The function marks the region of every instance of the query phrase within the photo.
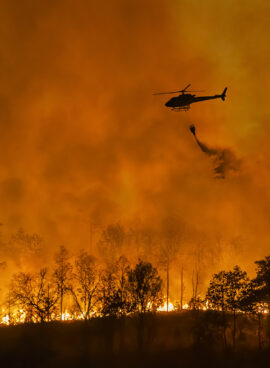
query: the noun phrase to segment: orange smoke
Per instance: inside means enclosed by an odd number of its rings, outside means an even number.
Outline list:
[[[139,227],[157,231],[166,218],[171,217],[185,226],[185,234],[179,245],[180,260],[192,270],[198,249],[204,249],[204,259],[208,273],[238,263],[244,268],[252,268],[252,261],[268,253],[269,235],[269,159],[268,88],[269,23],[267,16],[270,6],[268,1],[225,2],[185,0],[168,2],[162,0],[145,2],[117,0],[110,2],[81,1],[79,5],[72,1],[38,2],[31,0],[24,2],[18,1],[2,1],[0,14],[1,82],[0,188],[2,233],[1,256],[10,269],[15,266],[7,250],[8,238],[22,226],[29,233],[39,233],[45,242],[41,259],[49,258],[59,244],[64,244],[73,250],[89,246],[89,224],[94,223],[93,242],[97,243],[102,228],[111,223],[120,223],[127,227]],[[243,160],[243,167],[239,175],[220,182],[213,179],[211,165],[196,147],[187,128],[196,121],[202,137],[207,137],[208,144],[227,147]],[[163,90],[180,89],[188,83],[211,94],[217,93],[227,84],[229,88],[228,100],[194,104],[188,113],[173,113],[164,107],[167,98],[152,98],[152,92]],[[178,280],[172,288],[178,291]],[[174,272],[179,272],[176,264]]]

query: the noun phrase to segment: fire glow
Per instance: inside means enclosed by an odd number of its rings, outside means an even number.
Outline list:
[[[22,324],[26,322],[27,318],[27,314],[22,309],[14,310],[8,314],[6,310],[2,309],[1,325],[13,325]],[[49,321],[63,321],[61,322],[69,321],[84,320],[85,318],[84,313],[80,314],[76,313],[70,313],[66,308],[65,312],[60,315],[52,314]],[[168,307],[166,302],[156,310],[159,312],[172,312],[177,310],[171,301],[169,302]],[[100,317],[102,315],[96,310],[90,314],[90,318]],[[187,309],[189,308],[188,304],[184,304],[183,309]],[[152,309],[149,304],[149,310],[151,313]],[[32,323],[37,323],[37,320],[33,320]]]
[[[22,324],[26,323],[27,319],[27,314],[21,309],[15,310],[8,314],[6,310],[2,308],[2,315],[0,324],[9,326],[10,325],[15,325]],[[85,314],[72,313],[65,309],[65,312],[60,315],[52,314],[50,321],[59,321],[64,322],[77,321],[81,321],[85,319]],[[157,313],[170,312],[174,312],[181,313],[181,310],[175,306],[172,302],[169,302],[168,307],[166,302],[157,309]],[[260,309],[260,314],[266,315],[269,313],[266,305]],[[90,319],[92,318],[101,317],[100,313],[96,310],[91,313]],[[203,311],[212,310],[207,304],[202,307],[197,308]],[[191,310],[190,304],[185,304],[182,306],[182,310]],[[34,323],[38,323],[39,321],[34,319],[30,322]],[[237,313],[243,313],[242,311],[238,310]],[[151,313],[151,307],[149,311]]]

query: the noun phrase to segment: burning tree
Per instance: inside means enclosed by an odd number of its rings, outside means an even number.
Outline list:
[[[110,268],[105,269],[102,273],[100,283],[100,288],[99,293],[100,291],[101,310],[101,314],[104,316],[118,315],[119,303],[117,296],[115,270],[110,267]]]
[[[128,285],[128,278],[130,270],[130,268],[128,264],[128,259],[123,256],[121,256],[116,263],[116,281],[118,298],[120,303],[120,313],[121,315],[126,314],[130,312],[132,307],[129,294]]]
[[[214,274],[210,282],[210,286],[208,289],[206,297],[209,304],[212,308],[223,311],[235,311],[240,308],[241,299],[246,289],[248,284],[248,280],[246,272],[241,270],[239,266],[235,266],[233,270],[228,272],[224,271],[219,272],[218,274]]]
[[[64,296],[70,289],[71,274],[72,270],[72,266],[68,260],[69,260],[69,255],[67,250],[64,246],[60,246],[59,250],[55,255],[55,267],[53,275],[54,280],[57,286],[58,296],[59,294],[60,312],[60,317],[62,320],[63,314],[63,302]]]
[[[19,307],[25,311],[26,315],[26,321],[38,321],[42,322],[51,320],[52,313],[54,313],[56,309],[56,304],[58,300],[58,295],[53,285],[47,280],[48,274],[46,268],[42,268],[39,273],[32,275],[29,273],[20,272],[14,275],[11,287],[11,296],[13,300]]]
[[[249,313],[257,316],[258,324],[258,343],[259,349],[262,348],[263,343],[262,340],[262,318],[264,313],[268,310],[268,317],[269,319],[270,307],[270,256],[266,256],[264,260],[254,261],[257,267],[256,271],[257,275],[254,279],[249,282],[248,288],[242,300],[241,308],[245,313]]]
[[[262,320],[267,304],[263,300],[260,286],[258,286],[256,278],[255,280],[251,280],[248,284],[246,289],[243,294],[240,305],[240,308],[244,313],[253,315],[257,317],[258,326],[257,330],[258,340],[258,346],[260,350],[263,344],[262,341]]]
[[[248,280],[246,272],[241,270],[239,266],[235,266],[232,271],[222,271],[217,274],[214,274],[210,283],[210,287],[208,289],[206,297],[210,307],[219,310],[223,311],[224,321],[224,341],[226,345],[226,325],[225,312],[228,311],[233,312],[233,349],[235,349],[236,327],[236,312],[241,309],[242,301],[248,287]]]
[[[162,304],[163,298],[161,291],[162,285],[162,281],[158,273],[157,269],[153,267],[151,263],[144,262],[139,259],[139,263],[134,267],[136,268],[128,270],[128,286],[132,303],[134,310],[140,313],[144,313],[148,311],[155,310]]]
[[[128,265],[127,260],[124,256],[121,256],[115,264],[109,268],[104,271],[101,278],[101,286],[100,290],[102,307],[101,308],[101,313],[106,316],[107,315],[118,315],[123,316],[124,314],[128,314],[131,310],[131,304],[128,289],[128,273],[130,269]]]
[[[78,310],[85,320],[88,320],[95,311],[99,300],[98,294],[99,280],[99,275],[97,271],[95,262],[95,258],[84,251],[82,251],[75,261],[75,267],[73,275],[74,284],[70,286],[69,290],[73,297],[75,304],[75,308]]]
[[[163,222],[163,229],[161,238],[162,240],[162,245],[160,248],[160,257],[161,259],[160,264],[165,268],[166,274],[166,296],[167,312],[169,307],[170,291],[170,279],[171,267],[173,262],[176,258],[179,253],[179,246],[183,231],[183,227],[181,223],[179,223],[178,219],[173,217],[168,216]],[[183,285],[182,270],[181,273],[181,302],[183,297]]]
[[[256,298],[258,302],[262,302],[267,304],[268,308],[268,313],[270,313],[270,256],[268,256],[264,258],[266,259],[260,260],[255,262],[257,269],[256,271],[257,275],[253,282],[255,293]]]
[[[197,310],[204,309],[206,306],[205,300],[198,296],[195,298],[196,297],[192,297],[188,304],[189,308],[193,310]]]

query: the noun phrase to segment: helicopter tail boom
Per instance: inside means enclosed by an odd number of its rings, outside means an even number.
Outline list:
[[[221,95],[222,100],[224,101],[226,97],[226,95],[227,87],[226,87]]]

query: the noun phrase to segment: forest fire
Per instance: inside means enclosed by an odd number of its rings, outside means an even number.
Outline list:
[[[15,325],[27,323],[31,322],[32,323],[40,323],[40,320],[36,318],[32,318],[31,321],[30,321],[26,311],[24,311],[21,309],[13,309],[8,315],[6,310],[2,309],[2,315],[0,324],[5,325]],[[45,321],[47,322],[54,321],[75,321],[84,320],[85,318],[84,314],[73,313],[69,313],[66,309],[66,311],[60,315],[53,313],[51,314],[49,319]],[[98,315],[96,312],[93,312],[90,317],[92,317]]]
[[[0,341],[1,364],[5,367],[128,367],[152,366],[149,362],[158,362],[154,367],[197,367],[203,364],[190,364],[194,351],[214,359],[208,367],[241,366],[215,362],[217,356],[233,358],[250,351],[251,358],[262,352],[261,358],[270,357],[270,234],[270,180],[269,67],[270,1],[126,0],[101,1],[81,0],[34,1],[4,0],[0,2],[0,70],[1,76],[0,109]],[[178,100],[199,98],[202,88],[212,98],[206,103],[195,103],[189,111],[176,113],[164,107],[168,98],[162,94],[158,100],[151,95],[157,91],[179,92]]]
[[[135,265],[130,264],[125,256],[121,256],[109,265],[99,264],[96,258],[84,251],[80,252],[72,263],[67,249],[61,246],[55,256],[55,261],[53,272],[49,273],[47,268],[42,268],[39,272],[33,273],[18,272],[12,278],[10,285],[6,304],[8,308],[2,308],[1,324],[12,325],[27,323],[41,323],[55,321],[90,320],[94,318],[111,317],[119,318],[158,312],[180,312],[184,310],[218,311],[224,313],[255,315],[269,314],[269,306],[266,301],[268,297],[268,273],[270,273],[270,256],[255,262],[257,276],[251,280],[238,265],[228,271],[223,271],[213,274],[205,294],[198,292],[198,273],[196,285],[192,275],[193,292],[188,303],[183,304],[183,299],[173,302],[169,298],[170,277],[168,265],[165,274],[167,280],[163,280],[159,273],[163,271],[163,263],[159,268],[154,266],[149,262],[145,262],[140,259]],[[181,274],[181,282],[183,283],[183,274]]]
[[[27,313],[22,310],[23,309],[18,310],[14,309],[8,315],[6,310],[2,309],[1,325],[11,325],[22,324],[27,322]],[[85,320],[85,314],[72,313],[66,310],[62,315],[58,315],[53,313],[48,321],[68,321]],[[157,312],[171,312],[176,310],[174,305],[169,301],[168,310],[166,301],[163,305],[157,308]],[[96,310],[90,314],[90,318],[100,317],[103,315]],[[188,304],[183,305],[183,309],[187,309],[189,308]],[[34,319],[30,322],[36,323],[40,322],[36,319]],[[152,311],[151,306],[149,311]]]

